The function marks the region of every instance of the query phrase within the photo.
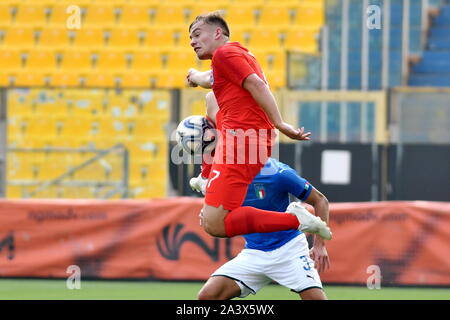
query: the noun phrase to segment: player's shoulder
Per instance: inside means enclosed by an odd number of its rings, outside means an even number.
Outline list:
[[[237,42],[229,42],[219,47],[214,54],[214,57],[218,58],[219,57],[225,57],[244,54],[248,52],[248,50],[242,46]]]

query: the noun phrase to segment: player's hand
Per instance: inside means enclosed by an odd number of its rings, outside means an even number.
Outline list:
[[[202,177],[200,172],[198,177],[191,178],[189,182],[190,186],[192,190],[203,194],[204,196],[206,193],[206,189],[207,179]]]
[[[315,266],[319,273],[320,273],[328,269],[329,269],[330,265],[329,257],[326,248],[324,244],[320,243],[316,243],[316,240],[315,243],[311,249],[310,252],[311,259],[313,259],[315,264]]]
[[[287,123],[284,122],[277,126],[277,128],[284,134],[290,138],[296,140],[310,140],[311,132],[304,132],[304,127],[302,127],[298,129],[296,129],[291,125]]]
[[[187,78],[187,83],[189,87],[197,87],[198,85],[198,84],[195,79],[196,75],[200,72],[199,71],[193,68],[190,68],[187,75],[186,80]]]

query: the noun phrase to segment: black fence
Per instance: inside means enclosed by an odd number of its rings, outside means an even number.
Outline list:
[[[289,165],[297,171],[328,198],[332,202],[357,202],[368,201],[401,200],[450,201],[450,145],[426,144],[382,145],[370,144],[305,143],[301,142],[296,144],[280,144],[279,160]],[[190,196],[199,196],[189,188],[189,178],[199,175],[200,165],[178,165],[170,164],[170,176],[172,185],[181,195]],[[325,169],[330,173],[330,164],[331,160],[331,170],[343,170],[340,163],[333,167],[332,159],[324,164],[324,154],[328,151],[347,154],[349,161],[346,182],[330,182],[324,174]]]

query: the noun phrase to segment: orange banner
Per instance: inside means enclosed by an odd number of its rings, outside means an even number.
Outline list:
[[[237,254],[243,248],[243,238],[223,239],[214,238],[205,233],[199,225],[198,214],[202,205],[202,198],[177,198],[150,200],[0,200],[0,277],[45,277],[68,278],[68,266],[76,265],[81,269],[81,278],[204,280],[217,268]],[[330,223],[333,233],[333,240],[326,242],[331,261],[331,269],[321,275],[323,283],[345,283],[366,284],[372,273],[370,266],[377,266],[381,273],[381,284],[450,285],[450,257],[448,250],[450,239],[450,203],[424,202],[376,202],[370,203],[343,203],[330,205]]]

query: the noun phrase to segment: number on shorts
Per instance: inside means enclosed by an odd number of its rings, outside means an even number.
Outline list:
[[[213,180],[217,179],[220,175],[220,171],[216,170],[212,170],[212,172],[216,175],[213,178],[209,179],[207,187],[209,188]]]
[[[309,265],[309,261],[307,256],[300,256],[300,260],[301,258],[305,264],[303,267],[304,270],[307,271],[311,270],[311,266]]]

